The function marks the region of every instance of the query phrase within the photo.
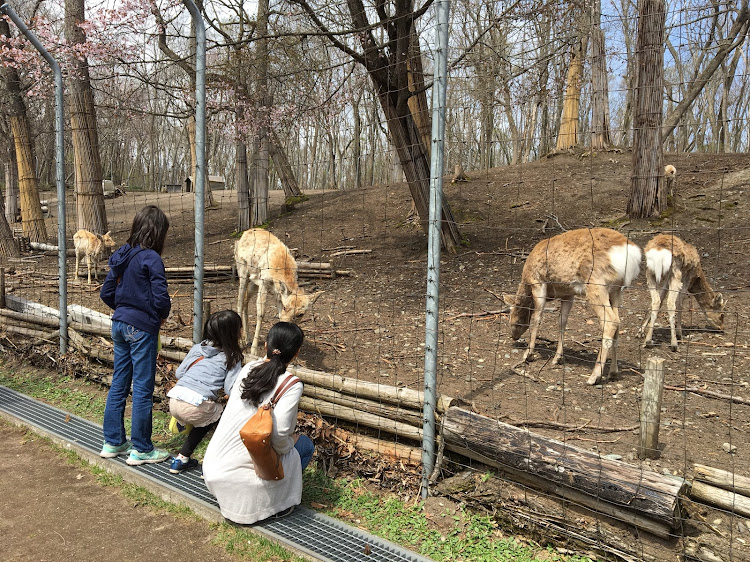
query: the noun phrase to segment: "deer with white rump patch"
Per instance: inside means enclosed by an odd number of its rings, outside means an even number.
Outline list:
[[[653,345],[652,339],[654,324],[662,304],[666,300],[667,312],[670,324],[671,340],[670,346],[673,351],[677,351],[678,339],[682,339],[682,309],[685,298],[692,295],[704,311],[710,324],[715,328],[723,331],[725,301],[720,293],[714,292],[707,281],[701,265],[697,249],[674,235],[659,234],[649,241],[645,248],[646,264],[646,277],[651,296],[651,312],[647,315],[641,330],[645,335],[645,343],[647,347]]]
[[[76,232],[73,236],[76,260],[75,267],[75,278],[78,279],[80,259],[85,255],[88,274],[88,284],[91,284],[91,279],[92,263],[94,268],[94,277],[98,282],[98,263],[102,256],[108,257],[111,253],[116,244],[110,235],[110,231],[102,235],[95,234],[87,230],[81,229]]]
[[[256,305],[256,325],[251,347],[251,354],[258,356],[258,345],[266,298],[269,292],[275,296],[278,309],[278,316],[281,321],[293,321],[304,314],[324,291],[320,291],[309,295],[297,284],[297,264],[287,247],[274,235],[264,229],[252,229],[245,231],[235,246],[234,255],[237,273],[239,279],[238,312],[242,318],[244,342],[248,343],[248,303],[252,292],[257,292]]]
[[[592,385],[597,384],[602,377],[604,364],[611,349],[610,374],[617,373],[617,340],[620,322],[619,313],[623,289],[629,286],[640,272],[641,249],[619,232],[603,227],[568,231],[538,243],[527,257],[522,273],[522,278],[515,296],[504,295],[505,302],[511,306],[510,318],[511,334],[516,341],[530,327],[529,346],[522,359],[528,361],[534,360],[534,347],[545,304],[548,300],[561,299],[558,347],[551,363],[557,364],[563,356],[563,338],[568,317],[576,296],[585,297],[600,320],[602,331],[602,344],[592,373],[587,382]]]

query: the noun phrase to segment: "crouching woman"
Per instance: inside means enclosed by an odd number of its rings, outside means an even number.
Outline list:
[[[279,481],[261,480],[256,474],[253,462],[239,435],[240,430],[260,406],[268,402],[288,376],[287,366],[296,356],[302,344],[303,334],[300,328],[293,323],[279,322],[272,327],[267,336],[266,358],[247,364],[237,377],[222,417],[205,453],[203,465],[203,476],[208,489],[217,499],[223,516],[238,524],[251,524],[272,516],[280,517],[289,513],[301,502],[303,469],[307,466],[314,451],[314,444],[307,436],[294,434],[299,402],[303,389],[302,381],[298,381],[283,394],[272,411],[273,423],[272,446],[281,458],[285,477]]]

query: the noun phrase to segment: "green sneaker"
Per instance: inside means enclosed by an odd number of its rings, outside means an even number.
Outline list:
[[[109,444],[105,442],[102,449],[99,454],[102,458],[114,458],[122,454],[126,454],[130,453],[131,449],[131,443],[127,441],[119,446],[114,446]]]
[[[126,460],[127,465],[136,466],[148,463],[159,463],[167,460],[170,456],[167,451],[154,448],[152,451],[144,453],[132,449],[129,456]]]

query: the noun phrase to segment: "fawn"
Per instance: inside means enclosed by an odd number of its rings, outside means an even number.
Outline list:
[[[91,284],[91,271],[93,262],[95,280],[98,280],[98,262],[105,252],[108,257],[115,245],[115,241],[110,237],[111,231],[101,235],[95,234],[87,230],[81,229],[76,232],[73,236],[76,260],[75,269],[75,278],[78,279],[80,258],[85,255],[87,265],[88,277],[88,284]]]

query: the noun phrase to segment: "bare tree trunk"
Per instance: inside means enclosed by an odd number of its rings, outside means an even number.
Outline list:
[[[269,126],[268,121],[271,104],[268,89],[269,50],[268,45],[268,22],[269,0],[259,0],[258,7],[256,29],[257,42],[256,47],[257,75],[256,79],[258,96],[260,101],[260,113],[261,123],[258,130],[258,148],[254,161],[254,170],[255,174],[253,198],[253,225],[264,224],[268,220],[269,170]]]
[[[248,176],[247,153],[247,145],[239,133],[235,144],[236,152],[236,184],[238,208],[238,221],[237,228],[240,233],[251,228],[250,199]],[[239,104],[236,111],[238,122],[242,122],[244,115],[243,105]]]
[[[359,111],[359,100],[354,100],[352,109],[354,122],[353,141],[354,182],[354,189],[357,190],[361,189],[362,185],[362,161],[361,138],[362,133],[361,118]]]
[[[42,215],[37,178],[34,165],[34,149],[32,141],[31,129],[27,113],[27,108],[21,93],[20,79],[17,70],[11,67],[0,67],[0,75],[4,80],[6,99],[3,104],[10,117],[10,127],[15,147],[15,152],[19,183],[20,204],[22,227],[24,235],[34,242],[47,243],[47,238],[46,226]],[[11,37],[8,21],[0,17],[0,36]]]
[[[72,56],[69,62],[74,70],[69,79],[68,97],[74,154],[74,170],[75,192],[78,228],[101,234],[108,230],[102,183],[102,172],[95,107],[87,60],[83,57]],[[84,0],[65,0],[65,36],[69,45],[82,45],[86,43],[85,34],[79,26],[85,19],[85,11]]]
[[[664,74],[663,61],[664,57],[665,7],[664,0],[639,0],[639,15],[637,39],[638,73],[638,84],[635,97],[635,112],[633,158],[630,197],[628,203],[628,216],[635,218],[641,218],[657,215],[666,208],[667,200],[663,183],[662,132],[662,117]]]
[[[607,149],[611,145],[610,133],[608,91],[608,77],[604,33],[600,26],[601,20],[601,0],[594,2],[591,35],[592,67],[592,115],[591,138],[591,148],[595,150]]]
[[[10,130],[5,132],[8,146],[7,151],[7,157],[4,168],[5,185],[4,202],[4,214],[9,224],[17,223],[16,217],[20,214],[19,197],[18,178],[15,153],[12,134]]]
[[[273,130],[269,129],[269,146],[270,156],[274,164],[274,168],[278,173],[286,197],[297,197],[302,195],[297,179],[287,157],[287,153]]]
[[[577,40],[571,51],[571,57],[566,80],[566,87],[563,100],[563,110],[556,148],[558,150],[566,150],[578,144],[578,131],[580,98],[582,85],[583,67],[582,61],[583,49],[583,40]]]
[[[19,250],[14,240],[12,230],[6,218],[2,197],[0,200],[0,256],[5,257],[18,257],[20,254]]]
[[[429,162],[431,151],[431,135],[432,121],[426,93],[421,51],[417,32],[413,21],[412,23],[409,46],[409,56],[407,62],[407,73],[408,85],[411,95],[408,101],[409,107],[426,150]]]

